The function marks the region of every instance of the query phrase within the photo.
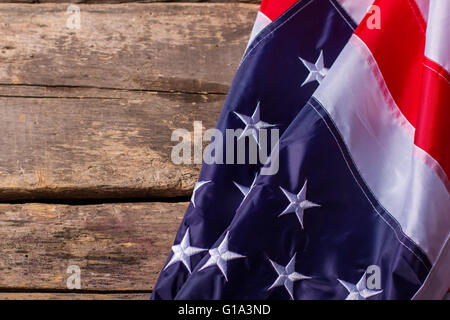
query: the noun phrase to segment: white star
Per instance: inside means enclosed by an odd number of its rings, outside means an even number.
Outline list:
[[[310,82],[316,81],[320,82],[318,83],[320,84],[327,74],[328,70],[324,65],[323,51],[321,51],[319,56],[317,60],[314,64],[303,59],[299,57],[300,60],[305,66],[309,71],[309,75],[308,76],[302,84],[301,87]]]
[[[235,112],[234,113],[240,118],[242,122],[246,125],[242,133],[238,138],[239,139],[246,136],[253,136],[259,147],[259,130],[274,127],[274,125],[264,122],[260,120],[260,102],[258,102],[255,111],[251,117]]]
[[[300,192],[296,195],[286,190],[281,187],[280,188],[288,199],[290,203],[286,208],[279,216],[279,217],[286,214],[295,212],[301,225],[302,229],[304,228],[303,223],[304,210],[315,207],[320,207],[320,205],[312,202],[306,199],[307,182],[306,180]]]
[[[289,294],[292,300],[294,299],[293,292],[293,286],[295,281],[306,279],[311,279],[311,277],[295,272],[295,261],[296,255],[295,253],[286,267],[280,265],[273,261],[269,259],[273,267],[277,273],[278,277],[268,290],[268,291],[275,287],[284,285]]]
[[[172,246],[173,255],[171,259],[164,269],[167,269],[171,265],[179,261],[181,261],[186,267],[191,274],[191,268],[190,257],[196,254],[207,250],[208,249],[199,248],[190,246],[190,237],[189,228],[188,228],[180,244]]]
[[[233,181],[233,182],[236,186],[241,192],[244,196],[244,199],[241,201],[244,201],[254,186],[256,182],[258,175],[259,174],[256,174],[252,183],[250,187],[247,187],[242,185],[238,183]]]
[[[228,282],[227,273],[227,261],[246,257],[237,253],[232,252],[228,250],[228,243],[229,231],[226,235],[218,247],[209,250],[210,257],[206,263],[198,270],[200,271],[209,267],[216,265],[218,266],[225,278]]]
[[[349,293],[345,300],[364,300],[375,295],[382,293],[383,290],[372,290],[367,288],[367,286],[366,273],[364,273],[362,277],[355,286],[354,284],[338,279],[338,280],[348,291]]]
[[[212,181],[209,180],[207,181],[199,181],[195,184],[191,198],[191,201],[194,207],[196,207],[195,198],[196,192],[199,188],[208,183]]]

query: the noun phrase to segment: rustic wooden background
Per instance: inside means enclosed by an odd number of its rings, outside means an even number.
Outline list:
[[[193,120],[201,120],[206,128],[214,126],[240,59],[245,49],[258,8],[258,1],[130,1],[77,1],[81,10],[81,30],[71,30],[66,27],[68,1],[0,1],[0,299],[148,299],[159,272],[166,259],[199,172],[199,166],[175,166],[170,162],[171,134],[176,127],[192,130]],[[81,290],[69,290],[66,285],[68,265],[78,265],[81,269]]]

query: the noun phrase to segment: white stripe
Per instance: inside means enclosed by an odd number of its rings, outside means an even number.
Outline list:
[[[265,14],[260,11],[259,10],[255,21],[247,47],[248,48],[256,36],[268,25],[272,22]]]
[[[364,17],[374,0],[360,0],[356,2],[353,0],[338,0],[343,9],[344,9],[358,25]],[[246,52],[250,45],[259,33],[273,21],[262,12],[258,11],[248,44],[247,45]],[[343,17],[344,21],[348,24],[350,23]],[[332,1],[330,0],[331,4],[336,7]],[[340,15],[340,11],[336,9],[336,10]],[[349,26],[353,29],[351,25]]]
[[[359,38],[354,35],[331,69],[314,96],[328,111],[339,130],[361,175],[379,202],[400,224],[404,233],[425,251],[432,263],[436,260],[440,250],[448,236],[450,228],[450,196],[443,182],[433,169],[425,163],[421,157],[416,156],[418,148],[413,144],[414,129],[403,117],[387,89],[380,71],[369,50]]]
[[[450,0],[431,0],[428,17],[425,54],[428,58],[439,64],[447,70],[447,72],[450,72],[450,42],[449,37],[450,13]]]
[[[353,0],[338,0],[339,3],[346,11],[352,18],[356,23],[358,26],[362,20],[368,11],[368,10],[372,4],[373,4],[374,0],[361,0],[357,1]]]
[[[447,291],[450,287],[450,281],[449,283],[450,275],[450,238],[447,238],[446,244],[444,246],[441,252],[437,261],[430,272],[426,279],[424,283],[412,299],[416,300],[428,300],[432,299],[437,300],[445,299]],[[450,295],[447,295],[447,299],[449,299]]]
[[[420,11],[424,20],[427,21],[428,19],[429,4],[430,0],[415,0],[416,4]]]

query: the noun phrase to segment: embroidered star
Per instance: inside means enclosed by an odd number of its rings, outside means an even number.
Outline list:
[[[308,76],[302,84],[301,86],[303,86],[308,83],[311,82],[316,81],[320,84],[327,74],[328,70],[324,65],[323,51],[321,51],[319,56],[317,60],[314,64],[303,59],[299,57],[300,60],[309,71],[309,75]]]
[[[164,269],[166,269],[173,264],[177,262],[182,262],[191,274],[191,264],[190,257],[196,254],[208,250],[206,249],[194,247],[190,245],[190,237],[189,228],[188,228],[180,244],[172,246],[173,255],[169,262]]]
[[[227,274],[227,261],[228,261],[240,258],[244,258],[245,256],[228,250],[228,245],[229,231],[226,235],[218,247],[209,250],[210,257],[205,264],[198,270],[200,271],[205,269],[209,267],[217,265],[220,270],[224,276],[226,281],[228,281]]]
[[[294,255],[286,266],[284,267],[269,259],[278,276],[274,283],[268,289],[268,291],[276,287],[285,285],[284,286],[290,295],[291,299],[294,299],[293,290],[294,282],[299,280],[310,279],[312,278],[302,274],[295,271],[295,263],[296,253]]]
[[[272,124],[270,124],[260,120],[260,102],[258,102],[255,111],[251,117],[235,112],[234,112],[240,119],[245,125],[245,127],[238,139],[240,139],[243,137],[252,135],[251,136],[254,138],[260,148],[259,139],[259,132],[261,129],[265,129],[276,126]]]
[[[286,190],[281,187],[280,188],[288,199],[290,203],[286,208],[279,216],[279,217],[286,214],[291,213],[295,213],[300,223],[302,229],[304,228],[303,224],[304,210],[315,207],[320,207],[320,205],[312,202],[306,199],[307,181],[305,181],[304,185],[298,194],[296,195]]]
[[[244,186],[238,183],[233,181],[233,182],[236,186],[241,192],[244,196],[244,199],[241,201],[244,201],[254,186],[256,182],[258,175],[259,174],[256,174],[252,183],[250,187]]]
[[[338,280],[347,290],[349,293],[347,297],[346,296],[346,300],[364,300],[368,298],[376,295],[382,293],[383,290],[376,290],[368,289],[367,286],[366,273],[364,273],[362,277],[358,282],[356,285],[339,279]]]
[[[199,181],[195,184],[191,198],[191,201],[194,207],[196,207],[195,198],[196,192],[204,185],[212,181],[209,180],[207,181]]]

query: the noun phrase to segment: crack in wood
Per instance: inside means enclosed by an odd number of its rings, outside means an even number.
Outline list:
[[[219,95],[223,96],[228,94],[227,93],[216,91],[185,91],[173,90],[151,89],[144,89],[122,88],[107,87],[91,86],[86,86],[64,85],[58,85],[36,84],[7,83],[0,83],[0,86],[11,87],[29,87],[44,88],[67,89],[93,89],[109,91],[137,92],[159,93],[176,94],[181,94],[204,95]],[[54,97],[57,98],[67,98],[65,97]],[[91,97],[94,98],[103,98],[101,97]],[[78,98],[83,98],[82,96]],[[107,97],[104,99],[108,99]],[[22,96],[27,97],[29,96]],[[17,97],[23,97],[19,96]]]

